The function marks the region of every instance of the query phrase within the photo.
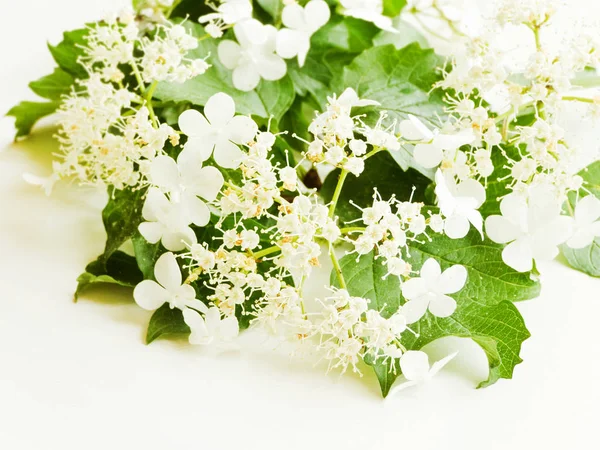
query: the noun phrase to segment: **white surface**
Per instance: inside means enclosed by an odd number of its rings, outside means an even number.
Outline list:
[[[541,298],[518,305],[533,336],[522,346],[524,363],[516,367],[515,378],[482,390],[473,389],[479,380],[486,378],[486,359],[473,343],[452,341],[430,346],[432,356],[444,356],[450,348],[461,348],[459,356],[427,386],[408,390],[385,402],[380,399],[375,377],[324,375],[320,368],[253,345],[245,353],[211,357],[181,342],[160,341],[145,347],[142,337],[150,314],[132,304],[128,291],[91,292],[77,304],[71,302],[76,279],[86,264],[101,252],[105,238],[99,214],[104,195],[62,185],[51,198],[20,180],[24,170],[42,175],[50,172],[51,130],[42,130],[25,143],[11,145],[12,119],[0,121],[0,286],[0,448],[9,450],[182,449],[360,449],[414,448],[439,450],[594,448],[600,411],[600,353],[599,348],[600,282],[555,262],[542,267],[543,292]],[[57,41],[62,30],[74,28],[123,1],[82,2],[75,0],[1,0],[0,39],[3,63],[0,67],[0,112],[23,99],[34,99],[25,83],[51,71],[52,64],[44,40]],[[582,133],[585,123],[576,133],[583,144],[598,147],[592,133]]]

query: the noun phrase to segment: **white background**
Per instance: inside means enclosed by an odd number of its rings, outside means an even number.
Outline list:
[[[12,144],[12,119],[1,119],[0,134],[0,448],[10,450],[33,449],[209,449],[377,449],[398,448],[441,449],[510,449],[597,448],[600,395],[600,281],[566,268],[560,261],[541,266],[543,289],[541,298],[518,305],[533,336],[522,346],[524,363],[516,367],[513,381],[502,380],[488,389],[475,390],[476,383],[488,376],[485,356],[473,343],[451,339],[433,344],[428,350],[433,359],[446,355],[450,349],[461,349],[460,355],[428,385],[411,389],[382,402],[374,376],[324,375],[322,368],[303,360],[289,358],[283,350],[260,349],[249,335],[242,339],[243,352],[214,357],[183,342],[161,341],[145,347],[142,339],[150,314],[134,305],[127,290],[91,291],[77,305],[71,301],[77,275],[102,251],[105,237],[100,218],[104,194],[85,189],[61,185],[50,198],[22,181],[21,173],[50,174],[52,129],[42,128],[27,142]],[[62,30],[73,29],[124,3],[117,0],[89,1],[65,0],[0,0],[0,49],[0,112],[23,99],[35,100],[26,83],[50,72],[53,66],[44,42],[59,42]],[[576,110],[569,118],[574,141],[586,149],[597,150],[600,131],[581,121]],[[572,1],[572,16],[598,16],[600,9],[595,1]]]

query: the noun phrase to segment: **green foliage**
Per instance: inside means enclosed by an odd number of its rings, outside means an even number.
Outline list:
[[[384,8],[384,15],[391,16],[389,17],[394,17],[398,16],[407,3],[407,0],[383,0]]]
[[[490,386],[500,378],[511,378],[514,367],[522,361],[519,355],[522,342],[530,336],[521,316],[512,302],[536,297],[540,290],[539,283],[531,279],[530,274],[516,272],[503,263],[501,257],[502,247],[487,241],[482,241],[478,233],[471,233],[465,239],[453,240],[443,236],[434,236],[431,242],[410,244],[410,255],[408,261],[417,269],[429,258],[435,258],[444,269],[456,264],[462,264],[468,271],[468,281],[464,288],[452,297],[457,301],[457,309],[451,317],[441,319],[427,313],[425,317],[410,327],[417,333],[404,332],[401,342],[408,350],[417,350],[440,337],[453,336],[471,338],[482,347],[488,358],[490,369],[489,378],[478,387]],[[347,255],[340,262],[349,292],[353,295],[369,298],[371,308],[383,311],[384,317],[393,314],[404,300],[401,296],[401,287],[397,277],[390,276],[383,281],[382,277],[387,271],[381,261],[372,254],[364,255],[356,262],[356,255]],[[389,364],[367,358],[365,362],[373,367],[380,383],[382,394],[386,396],[399,371],[394,374]]]
[[[258,5],[264,10],[275,20],[279,19],[284,6],[282,0],[257,0]]]
[[[61,68],[56,68],[52,74],[43,77],[36,81],[31,82],[29,86],[31,90],[41,97],[51,100],[59,101],[63,95],[69,94],[75,81],[72,76]]]
[[[199,47],[189,53],[190,57],[204,57],[210,53],[209,62],[212,66],[207,72],[184,83],[160,82],[155,93],[155,97],[163,101],[182,102],[186,101],[198,106],[203,106],[212,95],[223,92],[231,96],[235,101],[237,113],[251,115],[268,120],[272,115],[277,122],[291,106],[295,96],[292,80],[287,76],[277,81],[267,81],[263,80],[255,90],[248,92],[242,92],[233,87],[232,78],[232,72],[223,66],[218,58],[217,45],[218,41],[209,38],[199,41]],[[203,27],[186,21],[186,26],[198,37],[205,35]]]
[[[101,257],[102,261],[106,262],[114,252],[120,248],[125,242],[133,237],[137,232],[138,227],[142,220],[142,210],[146,191],[142,189],[138,190],[132,190],[128,188],[122,190],[118,190],[114,188],[109,188],[109,200],[106,206],[102,212],[102,218],[107,235],[107,240],[104,253]]]
[[[6,116],[11,116],[15,117],[15,124],[16,132],[15,139],[21,137],[28,135],[36,122],[42,118],[55,112],[60,105],[59,102],[39,102],[23,101],[9,110]]]
[[[137,231],[132,238],[136,262],[139,269],[142,272],[144,279],[154,279],[154,266],[157,260],[166,250],[162,247],[160,243],[152,244],[148,243],[142,235]]]
[[[587,247],[580,249],[572,249],[565,244],[561,245],[561,251],[571,266],[576,269],[595,277],[600,277],[600,238],[596,236],[596,239]],[[583,188],[579,193],[579,198],[589,195],[594,195],[600,199],[600,161],[597,161],[580,172],[579,175],[583,178],[584,182]],[[568,206],[567,209],[572,213],[576,203],[577,194],[573,193],[569,196]]]
[[[54,59],[60,68],[64,71],[76,78],[82,79],[89,77],[83,66],[77,61],[83,54],[82,46],[86,44],[86,37],[88,33],[88,29],[84,28],[71,31],[64,32],[62,41],[55,46],[48,44],[48,47]]]
[[[376,188],[380,195],[386,200],[394,196],[401,201],[408,200],[413,192],[413,187],[416,188],[413,195],[413,201],[424,201],[425,189],[430,182],[427,178],[412,168],[405,172],[396,164],[389,152],[379,152],[366,161],[364,172],[358,178],[353,175],[349,174],[344,184],[336,212],[340,219],[340,223],[344,224],[361,216],[361,211],[350,203],[351,200],[360,207],[365,207],[372,204],[374,188]],[[321,194],[326,202],[330,201],[336,186],[339,175],[339,170],[335,170],[328,175],[321,190]]]
[[[379,112],[383,110],[387,111],[392,119],[396,118],[400,120],[405,119],[409,113],[427,122],[434,122],[437,114],[443,114],[443,95],[438,89],[430,93],[432,86],[441,79],[439,68],[443,66],[441,59],[430,49],[422,49],[416,42],[399,50],[392,45],[370,48],[357,57],[349,66],[345,67],[341,76],[337,81],[339,91],[344,87],[353,87],[358,94],[362,98],[378,101],[380,106],[367,109],[370,114],[371,120],[376,120],[379,116]]]
[[[129,287],[133,287],[143,280],[144,277],[138,268],[135,258],[120,251],[115,251],[105,262],[101,257],[89,264],[86,268],[84,273],[77,278],[78,285],[74,296],[76,301],[80,294],[90,285],[102,283],[116,284],[122,286]]]
[[[181,310],[177,309],[172,309],[168,304],[164,304],[153,313],[149,323],[146,335],[146,344],[149,344],[158,338],[168,336],[188,335],[190,332],[190,328],[185,324]]]

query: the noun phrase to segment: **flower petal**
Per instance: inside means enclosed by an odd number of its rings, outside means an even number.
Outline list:
[[[178,124],[180,129],[183,133],[189,137],[193,136],[206,134],[210,128],[210,126],[206,119],[199,111],[193,109],[189,109],[180,114],[178,120]]]
[[[584,248],[591,244],[594,240],[595,236],[590,227],[578,230],[566,241],[567,246],[573,249],[579,249]]]
[[[418,297],[407,302],[403,305],[401,311],[402,315],[406,318],[406,323],[411,324],[416,322],[420,320],[425,314],[429,305],[429,295],[425,294],[424,296]]]
[[[185,249],[197,242],[196,235],[190,227],[185,228],[180,230],[173,231],[169,230],[163,234],[161,241],[162,245],[168,250],[173,251],[180,251]]]
[[[276,51],[278,55],[285,59],[289,59],[297,56],[301,49],[301,40],[306,38],[306,33],[291,29],[285,29],[285,28],[278,31],[276,39]]]
[[[429,287],[437,284],[438,279],[441,274],[441,268],[437,260],[433,258],[428,258],[422,266],[420,272],[420,277],[425,280]]]
[[[207,345],[212,341],[212,337],[210,336],[204,320],[200,314],[196,311],[191,309],[183,309],[183,317],[186,324],[190,327],[191,333],[189,337],[189,342],[194,345]]]
[[[241,56],[241,48],[239,44],[231,40],[222,40],[218,47],[218,57],[221,62],[227,69],[232,70],[238,66]]]
[[[433,377],[435,375],[446,365],[459,353],[455,352],[451,354],[432,364],[431,368],[429,372],[429,377]]]
[[[170,297],[169,292],[153,280],[145,280],[136,285],[133,293],[134,299],[137,304],[144,309],[152,311],[157,309],[165,303],[169,301]]]
[[[438,166],[441,162],[443,157],[443,153],[441,148],[436,146],[432,144],[417,144],[414,149],[413,155],[416,162],[420,165],[425,168],[434,168]]]
[[[426,282],[421,278],[412,278],[402,283],[401,289],[403,297],[408,300],[412,300],[422,296],[428,292],[428,287]]]
[[[287,66],[284,60],[279,56],[275,54],[265,54],[267,55],[262,55],[260,59],[256,68],[261,77],[266,80],[273,81],[278,80],[284,77],[287,71]]]
[[[476,200],[474,207],[474,209],[478,209],[485,201],[486,197],[486,193],[485,189],[482,184],[477,181],[473,179],[468,179],[458,184],[456,195],[462,197],[472,198]]]
[[[448,317],[453,314],[457,306],[456,302],[453,298],[443,294],[439,294],[432,298],[429,304],[429,310],[434,316],[442,318]]]
[[[225,341],[231,340],[238,336],[239,332],[239,324],[237,319],[234,315],[221,320],[219,328],[219,334],[221,339]]]
[[[236,89],[247,92],[252,90],[257,87],[260,81],[260,76],[258,70],[253,64],[247,63],[237,67],[233,70],[232,79],[234,85]]]
[[[216,142],[213,133],[200,137],[194,137],[188,139],[184,146],[184,151],[196,153],[199,157],[201,161],[206,161],[211,155],[213,151],[215,143]]]
[[[229,122],[227,132],[227,138],[237,144],[246,144],[252,141],[258,131],[258,125],[249,117],[240,115],[235,117]]]
[[[429,370],[430,368],[428,355],[421,351],[414,351],[410,350],[405,352],[400,359],[400,368],[405,378],[411,381],[422,381],[428,378]]]
[[[518,227],[513,222],[509,221],[506,217],[498,215],[488,216],[485,222],[485,230],[488,237],[494,242],[502,244],[515,240],[522,234]]]
[[[433,134],[425,124],[419,119],[413,115],[409,114],[407,120],[400,122],[400,132],[403,138],[414,141],[425,140],[429,140],[433,139]]]
[[[180,181],[179,170],[176,162],[171,157],[163,155],[159,155],[150,163],[150,170],[149,174],[151,183],[162,188],[172,191],[178,189]]]
[[[311,0],[306,5],[304,9],[304,14],[308,32],[313,33],[323,26],[329,21],[331,14],[330,8],[326,2],[322,0]]]
[[[173,253],[168,252],[161,255],[156,262],[154,269],[154,274],[157,281],[168,291],[172,293],[176,292],[182,283],[182,277],[180,268]]]
[[[235,116],[235,103],[232,97],[224,93],[219,92],[208,99],[204,107],[204,112],[208,120],[213,127],[223,127],[227,125],[230,120]]]
[[[214,152],[214,158],[217,164],[222,167],[227,168],[234,168],[238,167],[241,159],[244,155],[244,152],[241,151],[237,145],[227,140],[223,140],[216,145]]]
[[[465,217],[458,214],[453,214],[453,215],[445,219],[444,227],[444,231],[447,236],[452,239],[459,239],[465,237],[468,233],[470,226],[469,220]]]
[[[580,224],[589,224],[594,222],[600,218],[600,200],[593,195],[589,195],[579,200],[575,208],[574,216],[577,223]]]
[[[149,244],[154,244],[160,241],[165,230],[164,225],[158,222],[143,222],[138,226],[138,230],[140,233]]]
[[[443,272],[438,279],[437,287],[437,291],[444,294],[452,294],[461,290],[465,285],[468,275],[467,269],[461,265],[453,265]]]
[[[291,3],[284,7],[281,18],[283,25],[288,28],[295,30],[304,30],[307,26],[307,24],[304,17],[309,15],[304,13],[305,11],[303,7],[296,3]]]
[[[188,191],[183,194],[182,199],[182,203],[184,204],[192,223],[198,226],[202,227],[208,224],[210,217],[210,211],[205,202],[196,196],[195,194]]]
[[[526,272],[531,270],[533,266],[533,256],[530,244],[527,238],[523,237],[512,242],[505,247],[502,253],[502,258],[505,264],[514,269],[520,272]]]
[[[184,155],[185,151],[178,156],[178,162],[182,175],[182,179],[187,191],[203,198],[208,201],[214,201],[224,184],[224,178],[220,171],[215,167],[211,166],[202,167],[200,163],[194,163],[194,155]]]
[[[142,210],[142,217],[148,221],[158,221],[170,208],[170,203],[166,196],[158,188],[152,187],[148,191]]]

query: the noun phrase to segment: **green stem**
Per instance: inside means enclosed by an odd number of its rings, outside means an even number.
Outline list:
[[[179,4],[182,1],[180,0],[174,0],[171,6],[166,10],[164,14],[166,19],[168,19],[175,9]]]
[[[329,248],[329,254],[335,271],[341,288],[343,289],[347,289],[347,286],[338,260],[336,256],[332,245],[330,243]]]
[[[367,153],[364,157],[365,160],[368,159],[378,153],[384,150],[384,149],[377,147],[375,147],[372,151]]]
[[[562,99],[564,101],[574,101],[586,103],[592,103],[592,104],[596,102],[593,98],[589,98],[576,96],[563,96]]]
[[[145,86],[140,72],[135,61],[134,61],[130,63],[133,73],[138,84],[138,88],[144,97],[145,93]]]
[[[346,228],[341,228],[340,230],[342,234],[348,234],[354,232],[358,232],[363,231],[366,229],[363,227],[344,227]]]
[[[148,108],[150,117],[156,129],[158,126],[158,121],[154,112],[152,101],[152,98],[155,91],[157,87],[158,83],[157,81],[154,81],[150,86],[146,92],[145,98],[146,100],[146,104]]]
[[[329,209],[329,217],[332,218],[334,217],[335,211],[342,189],[345,180],[348,174],[348,170],[342,169],[339,176],[337,185],[335,189]]]
[[[259,259],[270,254],[280,251],[280,248],[277,246],[272,246],[253,254],[253,257],[258,260]]]

